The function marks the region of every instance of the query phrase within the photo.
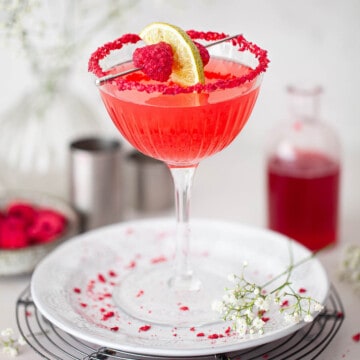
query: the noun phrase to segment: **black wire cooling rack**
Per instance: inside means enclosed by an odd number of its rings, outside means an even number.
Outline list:
[[[49,360],[140,360],[175,359],[162,356],[153,356],[130,353],[111,348],[100,347],[83,341],[59,329],[41,315],[32,300],[29,288],[26,288],[20,295],[16,304],[16,318],[19,331],[29,345],[42,357]],[[331,342],[341,327],[345,316],[340,297],[332,285],[325,309],[313,322],[294,333],[279,340],[260,346],[232,353],[207,356],[183,357],[177,359],[187,360],[191,359],[218,360],[300,360],[317,359]]]

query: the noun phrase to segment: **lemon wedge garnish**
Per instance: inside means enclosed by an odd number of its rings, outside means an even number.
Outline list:
[[[154,22],[145,27],[139,34],[142,40],[149,45],[158,43],[162,41],[166,42],[172,47],[174,58],[171,79],[175,82],[185,86],[190,86],[199,83],[205,83],[204,69],[202,60],[199,51],[187,33],[179,27],[170,24],[159,22]]]

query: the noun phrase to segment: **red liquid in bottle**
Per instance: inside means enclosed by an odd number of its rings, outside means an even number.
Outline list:
[[[339,175],[340,171],[339,164],[325,155],[313,152],[303,152],[297,154],[296,159],[292,160],[282,159],[276,156],[270,159],[268,166],[268,203],[269,225],[270,229],[280,232],[298,241],[311,250],[318,250],[337,241],[339,189]]]

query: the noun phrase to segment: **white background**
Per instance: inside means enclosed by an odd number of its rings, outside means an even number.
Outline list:
[[[154,21],[166,21],[188,29],[223,31],[230,34],[243,33],[245,37],[268,50],[271,62],[263,82],[261,93],[252,116],[242,133],[229,148],[202,163],[199,168],[195,179],[192,212],[194,216],[224,218],[261,226],[266,225],[264,160],[266,139],[271,135],[271,128],[288,116],[285,89],[288,84],[303,85],[321,85],[325,90],[322,100],[321,112],[323,120],[332,125],[340,136],[343,150],[343,166],[341,192],[341,232],[340,243],[360,243],[360,141],[360,100],[359,96],[360,72],[360,0],[196,0],[143,0],[132,9],[126,11],[115,25],[93,36],[85,46],[73,67],[73,74],[70,84],[89,103],[89,107],[98,117],[106,133],[117,135],[101,103],[91,77],[86,73],[88,57],[98,44],[114,39],[124,32],[138,32],[147,24]],[[7,48],[0,47],[0,114],[15,103],[20,93],[31,87],[34,80],[29,73],[26,62]],[[350,335],[360,330],[355,324],[359,324],[359,316],[356,310],[355,320],[344,334],[346,347],[352,345]],[[326,260],[328,269],[333,269],[340,260],[341,254],[336,251]],[[25,281],[21,279],[14,283],[7,281],[2,283],[3,288],[16,289]],[[339,359],[347,351],[343,342],[340,348],[334,347],[334,359]],[[348,298],[347,302],[355,306],[357,300]],[[102,1],[92,1],[95,6],[101,7]],[[17,296],[15,291],[5,299],[10,301],[12,296]],[[1,321],[0,328],[7,325]],[[347,359],[356,359],[349,355]]]

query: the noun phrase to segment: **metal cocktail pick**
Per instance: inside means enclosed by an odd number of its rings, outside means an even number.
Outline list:
[[[141,70],[141,68],[133,68],[122,72],[114,74],[110,74],[96,79],[95,82],[96,86],[100,86],[101,85],[105,82],[109,80],[135,72]],[[239,34],[231,36],[230,36],[213,42],[209,44],[205,45],[205,47],[210,47],[221,43],[235,38],[241,35]]]

